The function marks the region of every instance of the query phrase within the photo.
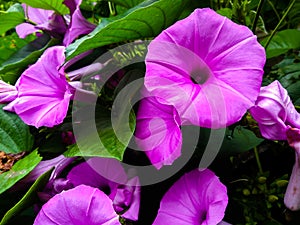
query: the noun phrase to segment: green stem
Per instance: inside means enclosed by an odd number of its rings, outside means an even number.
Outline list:
[[[257,8],[255,17],[252,27],[252,29],[251,29],[254,34],[255,34],[255,32],[258,21],[260,14],[261,11],[265,0],[260,0]]]
[[[275,7],[273,3],[269,0],[267,0],[268,3],[271,7],[276,15],[278,19],[279,20],[280,20],[280,16]]]
[[[258,150],[257,147],[254,147],[254,152],[255,156],[259,171],[260,174],[263,174],[263,171],[259,156]]]
[[[110,2],[108,2],[109,10],[111,15],[114,16],[116,15],[116,11],[115,8],[114,3]]]
[[[264,47],[265,47],[266,50],[271,41],[273,37],[282,23],[285,19],[288,14],[292,8],[296,1],[297,0],[293,0],[291,4],[290,4],[288,8],[279,22],[275,28],[272,32],[268,39],[267,40],[267,41]]]

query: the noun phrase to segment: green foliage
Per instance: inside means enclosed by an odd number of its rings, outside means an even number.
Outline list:
[[[5,61],[13,54],[23,47],[31,41],[32,41],[36,38],[33,36],[28,36],[27,38],[23,39],[19,38],[17,34],[15,32],[10,35],[7,35],[1,38],[0,41],[0,52],[1,50],[0,58],[0,64],[1,64]]]
[[[156,36],[164,29],[172,24],[179,16],[184,8],[184,0],[162,0],[158,1],[154,0],[147,0],[126,12],[125,14],[109,18],[103,18],[95,30],[88,35],[79,39],[67,47],[66,51],[67,59],[70,59],[79,54],[91,49],[114,43],[152,37]]]
[[[0,12],[0,34],[2,34],[18,25],[25,21],[25,17],[23,9],[21,5],[19,4],[15,4],[9,8],[6,12]]]
[[[142,0],[105,0],[111,2],[124,7],[129,9],[130,8],[131,8],[137,5],[142,2],[144,1]]]
[[[67,6],[63,4],[63,0],[19,0],[20,2],[25,3],[30,6],[34,8],[39,8],[48,10],[52,10],[59,14],[64,15],[69,13],[69,10]]]
[[[12,221],[23,211],[27,208],[34,204],[38,198],[37,194],[38,192],[43,190],[49,179],[53,170],[54,169],[51,169],[39,177],[30,188],[20,201],[12,208],[5,214],[0,223],[0,225],[4,225],[11,221]]]
[[[58,43],[58,39],[50,39],[50,37],[46,34],[44,34],[44,35],[29,43],[27,45],[20,49],[16,52],[8,59],[5,62],[4,61],[0,67],[0,74],[4,74],[12,70],[17,69],[21,70],[25,69],[29,65],[35,63],[36,61],[48,47],[53,46],[53,45]],[[5,76],[1,76],[3,80],[6,80]],[[18,78],[18,74],[16,74],[15,78]]]
[[[300,30],[293,29],[289,29],[287,30],[279,31],[279,32],[275,34],[266,50],[267,58],[270,58],[278,56],[287,52],[292,49],[299,49],[300,47]],[[267,38],[260,43],[264,46],[266,44]]]
[[[42,159],[38,154],[37,150],[32,151],[30,154],[16,162],[10,170],[1,174],[0,175],[0,194],[12,187],[14,184],[23,178],[33,170],[38,164],[41,160]]]
[[[3,110],[4,105],[0,105],[0,149],[5,152],[8,153],[17,153],[23,151],[30,151],[33,145],[33,136],[29,133],[29,128],[17,115]]]
[[[232,154],[245,152],[259,145],[264,139],[256,137],[256,135],[251,131],[242,127],[243,126],[237,126],[233,131],[229,129],[227,129],[225,138],[224,139],[221,149],[222,152],[227,153],[225,152],[230,153]]]
[[[135,117],[133,112],[130,113],[129,118],[129,124],[131,131],[126,130],[128,124],[124,123],[127,119],[123,120],[125,115],[120,114],[114,127],[113,126],[111,120],[111,111],[108,110],[102,107],[98,107],[100,108],[96,108],[96,121],[94,121],[89,118],[85,121],[80,121],[81,124],[84,124],[87,130],[81,130],[82,133],[76,135],[78,145],[74,145],[70,146],[68,150],[63,154],[67,157],[82,156],[86,157],[89,156],[94,156],[114,158],[122,160],[124,152],[132,136],[135,125]],[[94,122],[96,122],[96,127],[99,135],[94,136],[89,133],[89,129]]]

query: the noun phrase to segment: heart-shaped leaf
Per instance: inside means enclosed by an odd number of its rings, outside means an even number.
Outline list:
[[[33,143],[34,140],[32,135],[30,134],[28,125],[25,124],[16,114],[8,112],[3,110],[4,105],[0,105],[0,149],[5,152],[8,153],[18,153],[22,151],[28,151],[32,149]]]

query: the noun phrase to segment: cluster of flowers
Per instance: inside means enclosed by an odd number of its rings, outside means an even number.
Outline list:
[[[158,169],[165,165],[171,165],[181,154],[182,141],[181,126],[192,125],[215,129],[226,127],[240,120],[248,109],[258,122],[263,136],[275,140],[288,140],[299,156],[300,118],[283,88],[276,82],[260,90],[266,56],[263,48],[257,41],[256,37],[247,27],[239,25],[209,9],[197,9],[189,16],[165,30],[150,43],[146,59],[145,87],[141,93],[144,97],[139,106],[135,135],[137,144],[143,149],[153,165]],[[79,10],[80,1],[66,0],[65,4],[70,8],[70,15],[63,17],[47,10],[34,9],[24,5],[24,9],[28,18],[37,24],[21,24],[16,28],[20,38],[38,30],[50,31],[53,36],[58,35],[63,36],[63,45],[48,48],[37,62],[24,71],[14,86],[0,81],[0,103],[10,103],[4,108],[17,113],[25,123],[37,127],[52,127],[62,123],[67,113],[69,102],[73,99],[75,91],[80,90],[82,84],[65,73],[66,67],[64,52],[65,48],[80,35],[90,33],[96,27],[84,19]],[[45,203],[39,211],[34,224],[120,224],[119,215],[130,220],[137,220],[140,202],[140,190],[138,178],[134,177],[129,179],[114,159],[92,158],[72,168],[65,179],[56,177],[63,168],[57,165],[66,165],[71,161],[62,157],[53,161],[44,161],[35,170],[41,170],[47,165],[55,164],[56,169],[46,188],[40,196]],[[169,189],[163,198],[154,225],[170,223],[177,224],[221,224],[228,201],[225,187],[212,171],[196,169],[184,175]],[[286,204],[297,198],[286,194]],[[120,176],[121,184],[110,180],[116,176]],[[107,171],[107,177],[100,176],[100,171]],[[297,167],[293,172],[300,174],[298,159]],[[290,208],[300,207],[298,202],[293,204]],[[77,73],[73,77],[79,78]],[[289,186],[287,192],[293,188]]]

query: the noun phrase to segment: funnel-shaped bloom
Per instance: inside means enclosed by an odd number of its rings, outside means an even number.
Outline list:
[[[60,68],[65,59],[64,52],[65,48],[61,46],[55,46],[46,50],[36,63],[23,72],[16,86],[18,93],[17,97],[6,109],[15,111],[26,124],[38,127],[44,126],[51,127],[62,123],[66,115],[71,97],[74,90],[68,83],[63,72]]]
[[[138,112],[137,116],[136,129],[135,135],[137,144],[146,154],[154,166],[159,169],[164,165],[171,165],[175,159],[179,157],[181,153],[182,140],[182,136],[180,128],[181,123],[178,114],[173,106],[159,103],[158,99],[154,97],[148,97],[143,99],[140,103]]]
[[[224,127],[237,122],[254,103],[258,95],[263,73],[263,68],[265,61],[265,52],[262,46],[257,42],[257,37],[245,26],[239,25],[207,8],[196,10],[189,16],[166,29],[150,43],[146,60],[145,85],[150,94],[161,98],[160,102],[166,104],[174,106],[184,124],[192,124],[212,128]]]
[[[226,187],[221,183],[214,173],[207,169],[203,171],[196,169],[186,174],[177,181],[166,193],[161,201],[160,208],[157,216],[153,224],[154,225],[163,225],[167,224],[180,225],[215,225],[222,221],[228,200]]]
[[[16,99],[18,93],[16,87],[6,83],[4,81],[0,80],[0,103],[5,103],[10,102]]]
[[[47,10],[35,8],[33,8],[25,4],[22,4],[27,20],[31,21],[32,23],[23,23],[17,26],[16,27],[16,31],[20,38],[24,38],[28,35],[42,30],[44,31],[48,31],[52,36],[57,37],[65,33],[67,28],[67,25],[64,20],[62,16],[55,14],[55,12],[51,10]],[[35,25],[31,24],[35,23]]]
[[[287,189],[284,198],[284,202],[287,208],[288,208],[293,211],[297,211],[300,210],[300,130],[297,128],[292,128],[288,126],[286,134],[289,145],[295,149],[295,161]]]
[[[63,42],[64,46],[68,46],[71,43],[77,38],[81,35],[87,34],[94,30],[97,26],[87,21],[82,15],[79,7],[82,1],[83,0],[65,0],[65,2],[64,2],[69,8],[71,12],[71,18],[70,23],[66,32],[64,38]]]
[[[115,210],[118,214],[122,214],[122,217],[132,220],[137,220],[139,211],[140,201],[140,189],[138,176],[128,180],[128,178],[124,170],[119,161],[109,158],[100,158],[96,157],[88,160],[74,167],[67,175],[67,179],[73,186],[77,186],[82,184],[97,188],[105,192],[113,202],[113,206]]]
[[[258,123],[262,136],[268,139],[275,140],[287,140],[286,133],[287,125],[296,128],[300,128],[300,114],[296,110],[287,92],[278,81],[275,81],[268,85],[269,86],[262,87],[259,95],[254,106],[250,110],[250,112],[253,117]]]
[[[107,225],[120,225],[120,222],[118,220],[118,216],[115,212],[113,208],[112,202],[105,193],[96,188],[88,187],[90,186],[81,185],[79,186],[56,195],[47,202],[42,208],[34,221],[34,225],[53,225],[57,224],[62,225]]]

